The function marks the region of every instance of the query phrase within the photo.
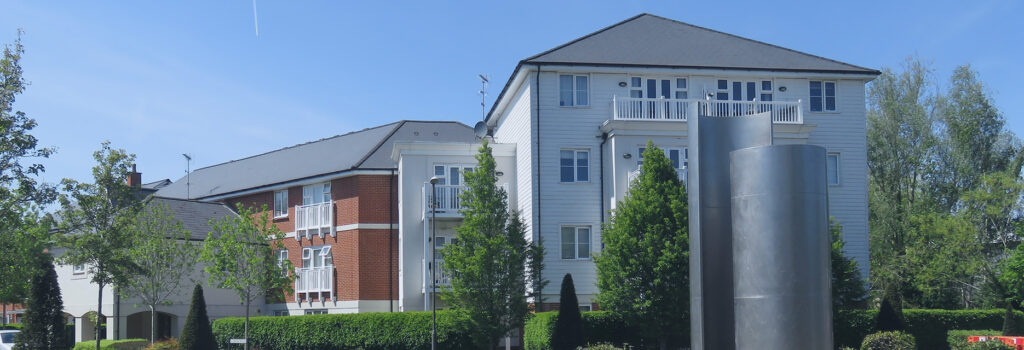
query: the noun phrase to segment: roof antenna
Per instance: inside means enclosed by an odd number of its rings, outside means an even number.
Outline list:
[[[482,74],[478,74],[478,76],[481,80],[481,84],[482,86],[479,92],[481,96],[481,108],[482,118],[481,120],[485,119],[486,115],[485,110],[485,101],[486,91],[487,85],[489,81],[487,77]]]
[[[186,153],[181,154],[183,155],[183,156],[186,160],[186,171],[187,175],[186,186],[186,199],[190,201],[190,164],[192,160],[191,156]]]

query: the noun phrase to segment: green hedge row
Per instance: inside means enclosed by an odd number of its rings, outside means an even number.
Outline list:
[[[8,324],[0,326],[0,330],[19,330],[21,329],[23,324],[19,323],[8,323]]]
[[[1001,335],[1001,331],[991,330],[949,330],[947,333],[947,343],[951,350],[963,350],[968,346],[967,339],[970,336],[976,335],[983,336],[996,336]]]
[[[605,311],[594,311],[592,312],[582,312],[585,342],[589,344],[609,343],[619,346],[625,343],[636,345],[642,344],[642,339],[635,330],[627,326],[623,320],[616,314]],[[536,313],[532,318],[528,320],[524,328],[524,348],[528,350],[552,350],[552,335],[557,319],[557,311]]]
[[[249,339],[251,347],[261,349],[293,350],[310,349],[431,349],[431,312],[397,312],[386,313],[333,314],[277,317],[250,317]],[[479,348],[470,320],[461,313],[449,311],[437,311],[437,336],[439,349],[462,349]],[[244,333],[244,318],[234,317],[214,320],[212,327],[219,349],[241,348],[237,345],[228,345],[231,338],[242,338]]]
[[[1001,309],[985,310],[955,310],[905,309],[904,314],[906,325],[906,333],[914,335],[919,349],[950,349],[947,340],[947,331],[965,329],[1002,329],[1003,316],[1006,311]],[[834,341],[837,347],[844,346],[859,348],[865,336],[877,332],[875,325],[876,310],[840,310],[834,317]],[[1024,325],[1024,314],[1016,310],[1015,314],[1018,326]]]
[[[122,340],[100,340],[101,350],[138,350],[143,348],[149,344],[149,341],[145,339],[126,339]],[[95,340],[92,341],[79,342],[74,345],[74,350],[95,350]]]

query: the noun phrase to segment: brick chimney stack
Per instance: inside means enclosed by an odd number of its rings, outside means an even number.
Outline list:
[[[134,163],[132,166],[132,171],[130,172],[126,182],[129,187],[141,187],[142,183],[141,177],[141,173],[136,171],[136,166]]]

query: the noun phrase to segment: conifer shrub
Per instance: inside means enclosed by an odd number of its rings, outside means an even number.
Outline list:
[[[67,347],[65,319],[61,294],[55,270],[51,259],[47,258],[42,261],[40,273],[33,277],[31,281],[30,294],[27,300],[24,322],[21,331],[16,338],[17,347],[31,349],[66,349]]]
[[[181,350],[215,350],[217,347],[213,332],[207,315],[204,294],[201,285],[196,284],[194,290],[189,313],[177,344]]]
[[[562,283],[559,303],[560,307],[553,332],[553,340],[554,349],[559,350],[567,349],[573,350],[580,346],[584,345],[584,333],[582,317],[578,305],[578,300],[575,291],[574,283],[571,274],[567,273],[564,277]]]

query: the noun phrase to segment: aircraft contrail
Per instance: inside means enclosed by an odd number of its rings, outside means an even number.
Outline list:
[[[254,24],[256,36],[258,39],[259,33],[258,24],[258,20],[256,6],[256,0],[253,0],[253,8],[254,20]]]

